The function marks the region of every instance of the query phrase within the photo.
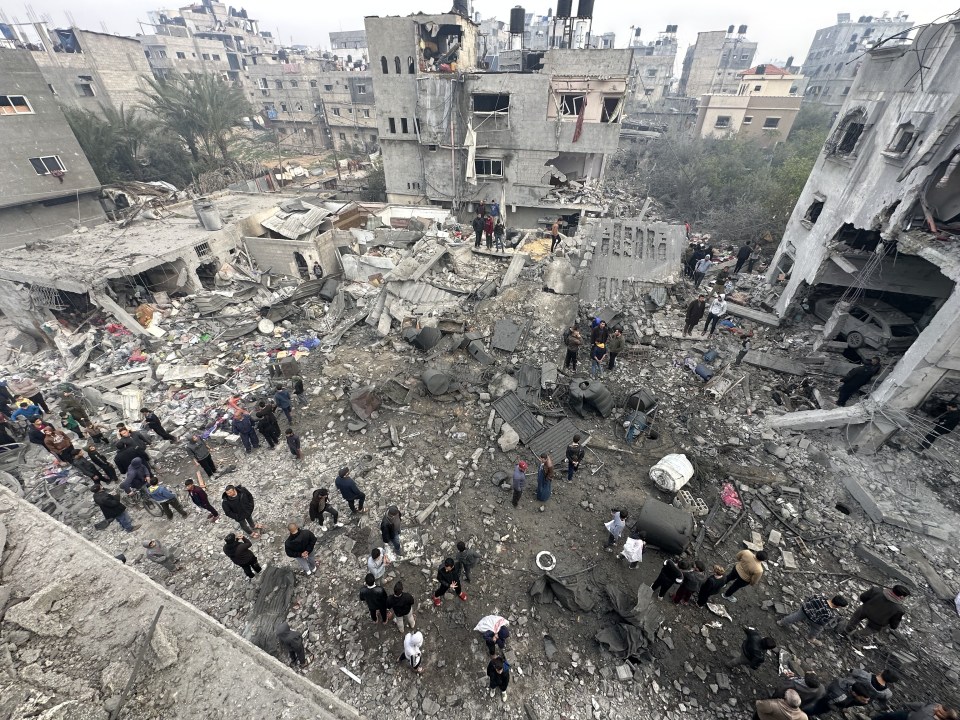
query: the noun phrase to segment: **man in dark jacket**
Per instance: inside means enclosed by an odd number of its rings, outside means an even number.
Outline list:
[[[905,613],[903,601],[912,594],[909,589],[901,585],[895,585],[892,589],[876,587],[872,588],[860,595],[861,606],[855,611],[844,629],[844,633],[849,635],[855,631],[859,634],[860,632],[875,633],[887,627],[894,631],[901,622]],[[861,623],[864,619],[868,620],[865,631],[860,630]]]
[[[442,601],[442,597],[449,591],[455,593],[463,602],[468,599],[466,593],[461,590],[459,581],[460,577],[459,572],[452,558],[447,558],[439,568],[437,575],[438,588],[433,592],[433,602],[436,607],[440,607]]]
[[[188,454],[193,458],[194,462],[198,467],[202,468],[210,479],[217,471],[212,455],[208,446],[199,434],[194,433],[184,447]]]
[[[862,707],[867,705],[871,702],[869,686],[861,682],[857,682],[847,691],[843,690],[836,681],[829,685],[824,696],[813,703],[800,707],[809,717],[817,717],[830,713],[835,710],[841,710],[853,707]]]
[[[507,689],[509,685],[510,677],[510,665],[504,658],[499,656],[492,659],[489,663],[487,669],[487,674],[489,681],[490,698],[494,698],[499,691],[503,703],[507,701]]]
[[[335,481],[335,486],[349,506],[352,514],[365,513],[364,505],[365,499],[365,495],[359,488],[356,483],[349,475],[349,467],[346,466],[341,468]]]
[[[238,537],[235,533],[231,533],[226,536],[223,550],[224,554],[232,560],[237,565],[241,567],[248,578],[251,579],[262,569],[255,554],[251,550],[251,541],[242,535]]]
[[[660,571],[651,586],[652,591],[657,593],[659,599],[662,599],[674,584],[682,580],[683,572],[674,560],[668,558],[663,564]]]
[[[279,424],[275,415],[276,406],[272,403],[268,404],[264,401],[260,401],[256,415],[258,419],[257,422],[257,428],[266,440],[270,449],[276,448],[280,440],[281,432]]]
[[[607,370],[612,372],[615,368],[616,358],[620,352],[622,352],[625,346],[622,330],[620,327],[616,327],[613,332],[609,337],[606,346],[608,361]]]
[[[686,310],[684,330],[683,333],[685,336],[690,334],[694,328],[698,325],[699,321],[703,316],[706,310],[705,295],[701,294],[696,299],[690,302]]]
[[[126,506],[114,495],[109,493],[98,484],[92,488],[94,502],[101,510],[105,519],[110,522],[116,520],[126,532],[131,533],[140,527],[139,525],[134,525],[126,509]]]
[[[484,227],[485,223],[482,214],[478,212],[471,224],[475,234],[475,240],[474,245],[475,249],[479,249],[481,244]]]
[[[94,481],[95,486],[109,481],[95,464],[85,457],[82,450],[76,450],[74,454],[69,461],[74,468],[87,477]]]
[[[125,480],[120,484],[120,488],[130,495],[141,490],[147,486],[152,478],[149,469],[140,457],[133,457],[125,474]]]
[[[240,437],[247,454],[251,453],[254,449],[259,448],[260,444],[254,423],[249,414],[245,413],[237,413],[232,420],[232,432]]]
[[[302,634],[292,630],[287,622],[281,622],[276,625],[275,631],[280,648],[288,653],[291,665],[296,668],[303,668],[308,664],[305,653]]]
[[[384,543],[390,543],[399,557],[403,555],[400,542],[401,524],[402,515],[397,506],[391,504],[381,521],[380,527],[382,539]]]
[[[151,410],[147,408],[142,408],[140,412],[143,416],[143,419],[148,428],[161,438],[175,443],[179,442],[178,438],[169,433],[163,426],[159,417]]]
[[[387,625],[388,620],[387,595],[385,590],[377,584],[375,577],[372,573],[367,573],[365,577],[365,585],[359,594],[359,599],[366,603],[372,619],[375,623],[382,622]]]
[[[809,672],[802,676],[794,675],[783,678],[773,694],[774,698],[782,698],[788,690],[794,690],[801,699],[801,707],[812,705],[826,695],[826,688],[815,673]]]
[[[862,387],[870,382],[880,371],[880,362],[878,357],[873,357],[869,362],[852,370],[844,377],[840,387],[837,402],[839,406],[844,406],[847,401]]]
[[[101,454],[92,442],[85,448],[90,461],[99,468],[103,477],[106,482],[116,482],[118,478],[116,470],[109,462],[105,456]]]
[[[316,562],[313,553],[316,543],[316,537],[311,531],[301,528],[295,523],[289,523],[288,528],[289,534],[283,545],[287,556],[295,559],[308,576],[312,575],[316,570]]]
[[[405,632],[405,627],[409,628],[412,632],[415,626],[415,615],[413,611],[415,600],[411,594],[405,591],[401,581],[397,581],[394,586],[393,593],[387,600],[387,607],[391,614],[401,633]]]
[[[255,506],[255,502],[251,493],[241,485],[228,485],[222,495],[222,508],[225,515],[237,522],[241,529],[245,532],[249,532],[254,539],[259,538],[258,528],[262,528],[262,525],[255,523],[252,517]]]
[[[952,401],[946,404],[946,411],[937,418],[933,430],[926,435],[920,445],[922,450],[928,449],[940,436],[948,433],[955,429],[960,422],[960,411],[956,402]]]
[[[769,637],[764,637],[753,627],[744,627],[746,636],[742,644],[740,654],[727,662],[727,667],[732,668],[745,665],[754,670],[758,669],[764,661],[767,651],[776,649],[777,645],[776,641]]]
[[[464,581],[471,582],[470,575],[472,571],[481,560],[481,556],[479,552],[472,548],[468,548],[464,541],[458,541],[456,545],[457,551],[456,561],[458,570],[462,572]]]
[[[195,484],[193,480],[187,479],[185,482],[185,488],[194,504],[209,513],[209,520],[216,523],[219,519],[219,513],[211,504],[205,489]]]
[[[839,595],[829,598],[823,595],[814,595],[803,600],[798,610],[780,619],[777,624],[782,628],[803,620],[808,627],[808,637],[812,639],[817,637],[824,629],[832,629],[838,625],[841,619],[839,609],[847,607],[848,603],[844,597]]]
[[[333,527],[344,527],[338,520],[339,516],[338,511],[329,504],[329,496],[328,489],[321,488],[314,491],[309,507],[309,516],[311,520],[319,523],[322,531],[326,532],[328,529],[324,524],[324,514],[329,514],[332,519]]]
[[[125,444],[122,448],[118,450],[114,457],[114,463],[117,467],[120,473],[126,475],[134,459],[139,459],[145,467],[149,467],[149,457],[146,452],[133,444]]]
[[[737,256],[737,262],[733,274],[735,275],[739,273],[748,260],[752,251],[752,246],[749,241],[738,249]]]
[[[578,434],[573,436],[573,441],[568,445],[565,452],[565,456],[567,463],[567,475],[568,481],[572,481],[574,473],[579,469],[585,455],[585,451],[584,447],[580,445],[581,436]]]
[[[276,385],[276,391],[273,398],[275,403],[283,412],[287,420],[289,426],[292,424],[292,400],[290,392],[281,385]]]
[[[287,428],[285,432],[285,438],[289,451],[294,458],[298,460],[302,460],[303,456],[300,438],[294,432],[292,428]]]
[[[579,349],[582,344],[582,338],[578,329],[574,326],[568,332],[564,334],[564,343],[566,347],[566,351],[564,363],[564,369],[570,369],[576,373]]]

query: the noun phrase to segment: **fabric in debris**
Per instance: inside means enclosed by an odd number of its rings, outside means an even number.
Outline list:
[[[561,580],[546,572],[533,583],[529,590],[529,595],[541,604],[552,603],[555,599],[565,608],[574,612],[589,612],[593,607],[595,602],[579,575]]]
[[[640,585],[635,598],[617,586],[607,584],[605,590],[613,610],[622,619],[610,627],[599,632],[594,638],[618,659],[634,658],[644,660],[651,659],[647,649],[651,644],[658,628],[662,621],[662,614],[652,599],[653,595],[650,587],[644,584]]]
[[[736,490],[731,483],[727,482],[722,486],[721,497],[723,504],[727,507],[731,507],[739,509],[742,508],[742,503]],[[960,609],[958,609],[958,613],[960,613]]]

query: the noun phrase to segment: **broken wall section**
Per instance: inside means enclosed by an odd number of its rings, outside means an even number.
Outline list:
[[[325,720],[360,720],[355,710],[136,571],[128,567],[28,503],[0,487],[0,609],[4,638],[11,650],[0,678],[0,712],[6,716],[29,716],[84,719],[108,717],[103,708],[114,706],[128,679],[157,608],[164,608],[147,651],[141,672],[122,714],[131,719],[166,717],[202,720],[227,717],[284,718],[316,717]],[[91,592],[91,579],[96,578],[96,592]]]

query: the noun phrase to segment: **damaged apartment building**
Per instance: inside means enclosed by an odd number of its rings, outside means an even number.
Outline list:
[[[421,15],[365,18],[377,104],[377,122],[382,149],[388,201],[403,204],[437,204],[453,211],[460,220],[467,219],[483,203],[501,205],[510,225],[526,227],[544,226],[561,217],[566,228],[576,225],[584,214],[603,212],[601,184],[609,157],[617,148],[633,51],[558,49],[540,51],[514,50],[499,54],[499,72],[481,71],[478,53],[479,25],[458,14]]]
[[[795,209],[770,268],[770,280],[786,283],[775,310],[782,316],[795,317],[802,302],[825,319],[823,341],[860,352],[864,358],[878,354],[884,370],[868,397],[854,406],[789,414],[774,421],[778,427],[807,428],[847,426],[852,445],[871,452],[899,430],[916,440],[917,428],[960,390],[960,297],[956,284],[960,276],[960,111],[956,81],[960,69],[960,20],[955,16],[945,22],[919,27],[913,41],[886,42],[869,50]]]

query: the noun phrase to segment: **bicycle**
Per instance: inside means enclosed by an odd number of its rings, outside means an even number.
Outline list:
[[[164,514],[160,504],[153,500],[149,495],[145,487],[141,487],[138,491],[128,495],[126,497],[133,505],[145,511],[150,515],[154,517],[160,517]]]

